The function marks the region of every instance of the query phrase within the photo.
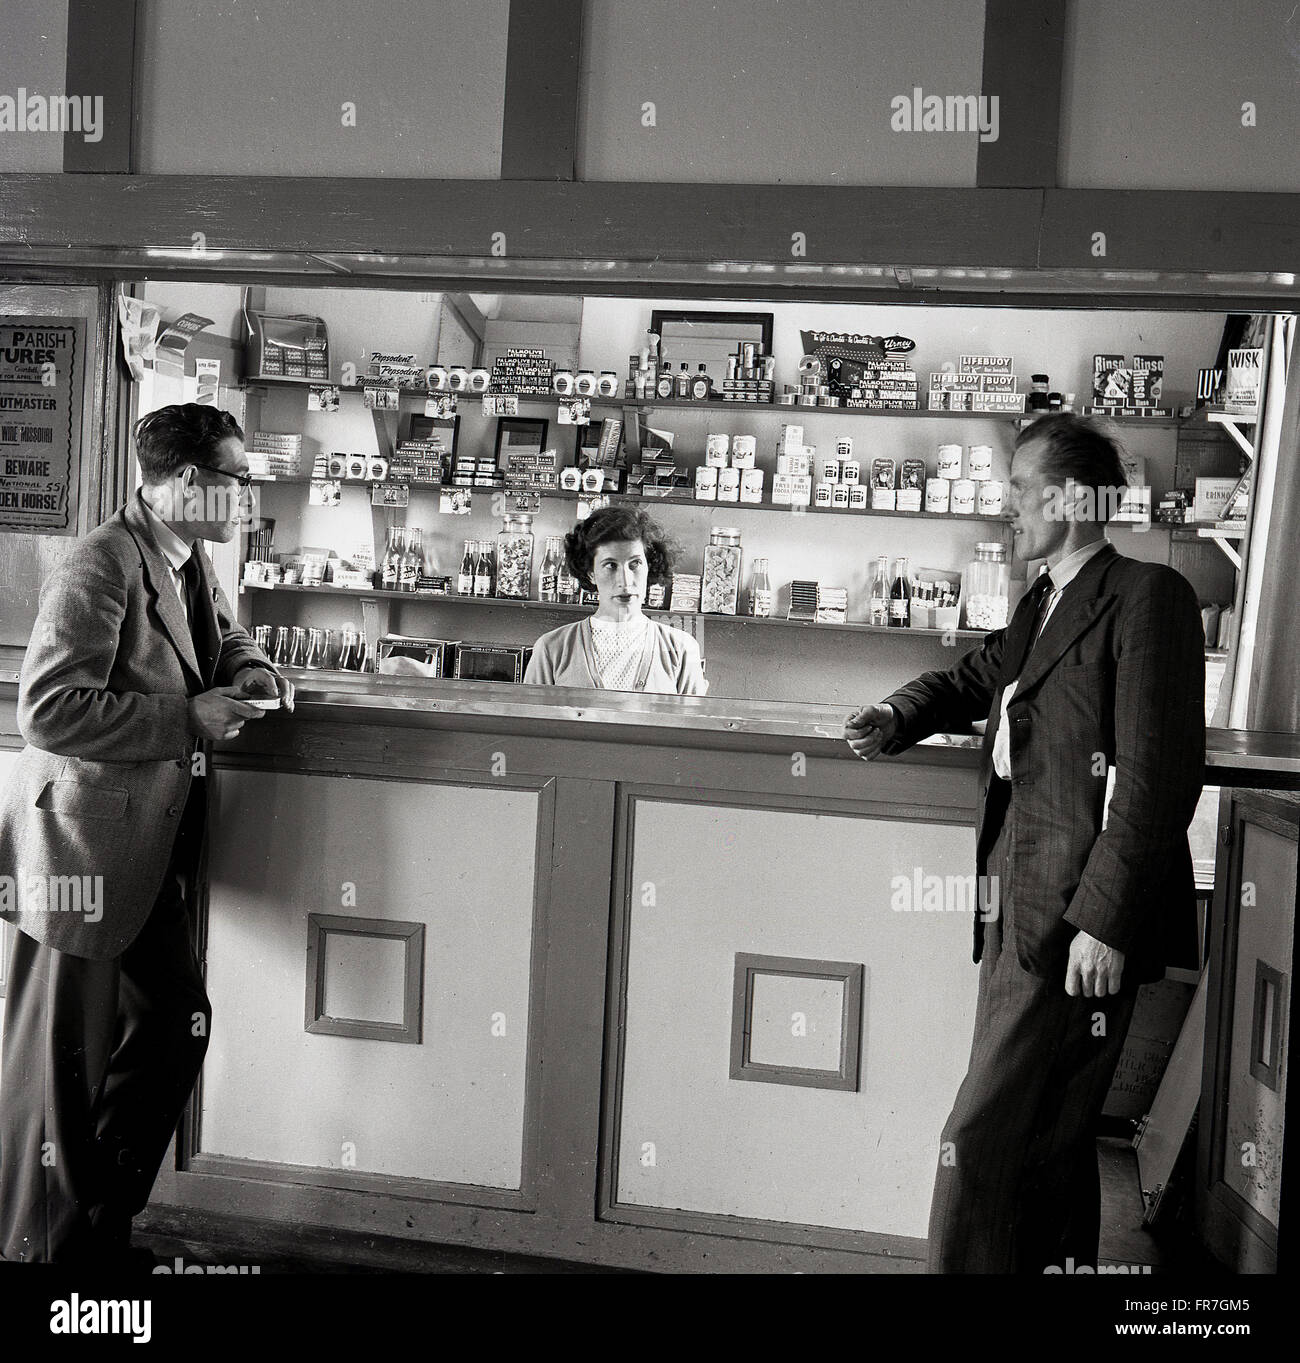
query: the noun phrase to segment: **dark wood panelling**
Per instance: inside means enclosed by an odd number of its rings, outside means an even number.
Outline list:
[[[209,251],[240,249],[405,253],[424,256],[485,257],[507,270],[513,259],[734,261],[1028,267],[1035,263],[1039,190],[473,181],[301,177],[12,175],[0,177],[0,255],[5,244],[101,247],[127,245],[170,246],[190,253],[192,232],[204,231]],[[806,256],[793,256],[793,233],[806,235]]]
[[[1022,0],[986,0],[981,94],[999,98],[999,135],[996,141],[979,143],[976,180],[979,186],[1054,186],[1057,182],[1062,79],[1066,10],[1065,0],[1043,0],[1027,6]]]
[[[1049,190],[1045,194],[1039,265],[1046,269],[1067,269],[1177,272],[1296,271],[1300,264],[1300,195],[1187,191]],[[1104,234],[1105,255],[1095,255],[1094,235]]]
[[[67,26],[66,91],[69,96],[103,96],[103,137],[90,143],[77,133],[65,134],[63,144],[63,171],[129,174],[134,170],[134,145],[136,56],[135,52],[138,0],[67,0]]]
[[[575,168],[583,7],[581,0],[514,0],[510,3],[500,175],[502,179],[537,180],[573,180]]]

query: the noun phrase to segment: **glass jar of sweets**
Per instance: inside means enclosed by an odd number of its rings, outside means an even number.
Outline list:
[[[497,573],[496,596],[500,598],[529,599],[531,590],[532,565],[534,542],[532,530],[532,516],[524,513],[513,513],[505,516],[502,530],[498,534],[496,542],[496,559]]]
[[[742,556],[740,530],[733,528],[713,527],[704,554],[700,607],[701,613],[726,614],[733,615],[737,613]]]
[[[964,569],[962,590],[964,624],[966,628],[989,631],[1005,628],[1008,622],[1009,574],[1005,545],[995,542],[982,542],[975,545],[975,559]]]

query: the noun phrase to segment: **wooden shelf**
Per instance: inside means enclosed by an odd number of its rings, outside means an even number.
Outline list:
[[[413,593],[371,588],[353,588],[273,584],[268,586],[243,582],[241,589],[355,598],[374,598],[423,604],[518,609],[584,615],[592,613],[595,607],[535,601],[453,595],[422,592]],[[947,635],[973,639],[983,638],[985,632],[976,630],[900,629],[855,622],[836,624],[811,621],[794,621],[776,617],[755,617],[743,615],[705,615],[699,612],[673,611],[666,609],[646,610],[647,615],[691,615],[721,625],[750,625],[936,637]]]
[[[1047,413],[1037,411],[1009,412],[984,412],[919,409],[870,409],[866,408],[786,405],[775,402],[725,402],[720,400],[666,399],[646,399],[592,396],[590,400],[593,409],[634,410],[642,413],[660,410],[694,411],[715,414],[736,411],[785,414],[785,421],[796,422],[803,416],[845,416],[856,418],[905,419],[936,419],[1024,423]],[[1132,427],[1169,428],[1200,421],[1253,420],[1219,412],[1208,413],[1203,410],[1190,417],[1145,417],[1093,414],[1098,419]],[[245,388],[270,387],[300,388],[333,387],[344,393],[362,393],[367,385],[337,383],[332,381],[270,378],[246,381]],[[479,410],[482,397],[515,396],[521,404],[555,406],[566,400],[557,395],[456,393],[456,398]],[[422,398],[439,395],[422,388],[397,386],[401,397]]]
[[[626,505],[694,507],[728,515],[734,512],[777,512],[789,515],[862,517],[880,517],[903,520],[936,520],[949,522],[1006,525],[1010,519],[1004,515],[987,516],[946,513],[885,511],[866,508],[855,510],[809,506],[798,509],[770,502],[757,503],[700,501],[689,495],[646,496],[626,493],[598,493],[584,494],[548,489],[476,488],[445,484],[410,483],[412,493],[439,493],[443,491],[467,491],[480,496],[495,497],[499,492],[508,496],[538,496],[551,500],[575,502],[604,496],[613,504]],[[316,481],[338,481],[342,487],[370,489],[370,480],[314,479],[308,476],[254,478],[257,486],[288,485],[304,485]]]

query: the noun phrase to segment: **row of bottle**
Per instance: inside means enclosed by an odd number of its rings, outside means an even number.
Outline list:
[[[705,364],[699,364],[697,373],[693,375],[689,372],[686,362],[682,362],[679,371],[675,373],[666,366],[660,369],[655,378],[655,396],[661,399],[693,400],[704,401],[712,397],[712,383]]]
[[[259,625],[254,630],[255,641],[274,665],[294,668],[339,670],[360,672],[367,670],[367,647],[364,632],[359,633],[353,625],[344,625],[341,631],[319,628]]]
[[[911,622],[911,604],[913,589],[906,557],[898,559],[893,575],[889,573],[887,556],[880,556],[871,589],[871,610],[869,623],[879,626],[909,627]],[[755,558],[749,594],[748,614],[755,618],[766,618],[772,615],[773,599],[767,558]]]
[[[532,551],[531,536],[510,536],[503,532],[495,546],[492,541],[465,540],[456,582],[457,595],[511,599],[530,599]],[[592,596],[585,593],[576,577],[569,568],[560,535],[547,537],[544,555],[540,566],[537,599],[542,602],[575,605]]]
[[[414,592],[417,588],[418,579],[424,574],[424,556],[421,528],[400,526],[389,529],[384,555],[381,560],[379,586],[385,590]]]

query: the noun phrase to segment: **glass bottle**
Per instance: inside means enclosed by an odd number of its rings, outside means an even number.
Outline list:
[[[698,371],[691,381],[691,397],[696,400],[707,400],[711,394],[711,382],[707,370],[706,364],[701,363],[698,367]]]
[[[754,569],[750,590],[750,614],[756,618],[769,618],[772,613],[772,596],[768,571],[768,558],[755,558]]]
[[[674,398],[681,400],[690,398],[690,377],[686,362],[682,361],[680,365],[680,369],[675,378],[675,387]]]
[[[560,604],[576,604],[579,598],[580,584],[568,564],[566,554],[558,565],[557,576],[557,599]]]
[[[354,623],[348,622],[342,628],[341,644],[337,665],[338,670],[347,671],[357,670],[358,650],[358,640]]]
[[[384,590],[397,590],[399,570],[399,527],[390,527],[383,557],[381,561],[381,572],[380,587]]]
[[[474,591],[475,597],[488,597],[493,596],[494,574],[491,552],[491,543],[486,541],[478,543],[478,555],[475,568]]]
[[[898,560],[896,572],[890,592],[889,626],[894,627],[910,627],[910,606],[912,591],[908,570],[908,560],[904,557]]]
[[[399,561],[398,575],[399,579],[398,590],[415,593],[423,562],[422,545],[422,531],[418,528],[410,527],[405,530],[403,551]]]
[[[285,665],[294,668],[300,668],[304,667],[307,651],[308,636],[306,627],[295,626],[291,628],[289,651]]]
[[[890,622],[890,612],[889,608],[890,586],[887,556],[882,555],[877,558],[876,572],[871,586],[870,597],[870,623],[874,626],[888,626]]]
[[[546,602],[558,602],[558,579],[561,566],[561,539],[557,536],[547,536],[546,547],[539,574],[539,600]]]
[[[464,551],[458,572],[456,589],[458,594],[464,596],[473,596],[474,586],[475,566],[472,540],[465,540],[464,545]]]

